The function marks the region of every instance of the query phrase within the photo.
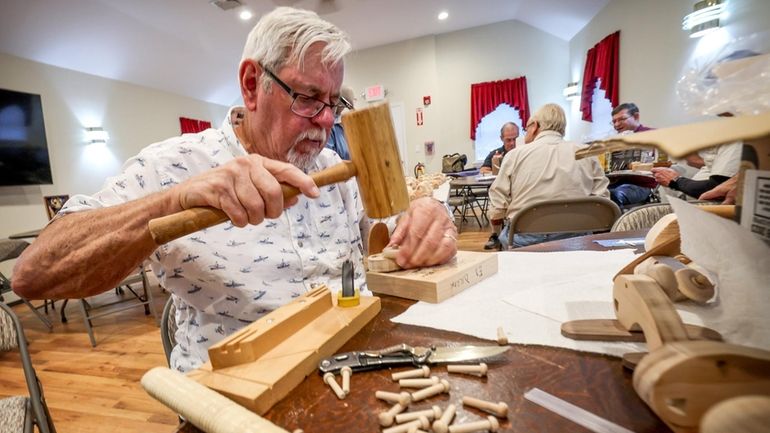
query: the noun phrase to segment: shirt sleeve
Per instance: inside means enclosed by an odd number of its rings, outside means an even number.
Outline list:
[[[492,159],[494,155],[497,151],[497,149],[495,149],[490,152],[485,159],[481,167],[485,167],[492,168]]]
[[[736,174],[739,170],[743,145],[741,142],[740,142],[718,146],[710,172],[711,175],[725,176],[730,177]]]
[[[669,183],[669,188],[682,192],[694,198],[698,198],[702,194],[712,189],[730,178],[723,176],[713,175],[705,180],[694,180],[682,177],[677,178]]]
[[[591,165],[591,171],[593,186],[591,195],[600,197],[609,198],[610,196],[608,188],[609,180],[602,169],[601,165],[596,157],[590,157]]]

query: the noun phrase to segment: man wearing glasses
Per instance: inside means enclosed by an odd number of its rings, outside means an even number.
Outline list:
[[[31,299],[81,298],[106,291],[148,259],[162,286],[173,294],[178,329],[171,359],[172,367],[182,371],[192,370],[207,360],[207,347],[319,284],[340,288],[341,266],[346,259],[355,262],[355,286],[364,289],[362,233],[367,225],[355,180],[319,188],[306,173],[323,169],[340,161],[338,154],[324,148],[335,117],[351,104],[339,95],[343,77],[343,56],[351,49],[345,33],[312,12],[280,7],[260,19],[248,37],[238,75],[244,106],[232,108],[220,128],[173,138],[149,146],[125,163],[122,174],[107,180],[103,189],[92,196],[75,195],[16,264],[13,289]],[[416,200],[401,217],[391,240],[400,246],[397,262],[404,268],[444,263],[456,254],[456,230],[443,205],[432,199]],[[156,248],[147,228],[148,220],[200,205],[223,209],[231,221],[189,235]],[[279,181],[297,187],[303,195],[284,201]]]
[[[622,180],[617,183],[610,185],[609,189],[611,198],[621,209],[632,205],[644,203],[650,196],[657,183],[653,178],[646,182],[635,178],[634,182],[642,182],[637,184]],[[632,133],[641,132],[653,129],[642,125],[639,119],[640,115],[638,107],[633,103],[623,103],[612,109],[612,124],[617,133]],[[610,163],[611,171],[626,169],[629,162],[641,159],[642,151],[634,150],[612,152]],[[654,153],[647,158],[654,159]],[[655,162],[653,161],[640,161],[644,162]]]

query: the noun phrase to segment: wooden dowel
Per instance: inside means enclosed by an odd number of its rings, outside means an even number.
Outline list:
[[[376,391],[375,396],[377,398],[386,401],[390,403],[397,403],[406,406],[410,403],[412,399],[411,394],[405,391],[400,393],[397,393],[385,391]]]
[[[456,412],[456,406],[450,403],[444,411],[441,417],[433,423],[432,428],[437,433],[447,433],[449,424],[451,424],[453,418]]]
[[[441,409],[437,406],[433,405],[431,409],[421,410],[422,411],[407,412],[401,413],[395,416],[395,422],[400,424],[417,419],[421,416],[425,416],[430,421],[431,421],[440,417],[442,413]]]
[[[392,374],[392,380],[397,381],[403,379],[413,378],[428,377],[430,376],[430,368],[427,366],[422,366],[421,368],[398,372]]]
[[[339,399],[344,399],[346,395],[340,386],[336,381],[333,373],[329,372],[323,376],[324,383],[327,383],[334,392]]]
[[[503,418],[507,417],[508,410],[508,406],[506,403],[502,402],[495,403],[475,398],[474,397],[464,396],[462,400],[463,405],[474,407],[488,412],[493,414],[498,417]]]
[[[462,364],[458,365],[448,365],[446,370],[450,373],[476,374],[480,376],[486,376],[488,371],[488,367],[486,363],[481,363],[477,365],[466,365]]]
[[[397,403],[388,410],[388,411],[380,413],[378,417],[379,424],[384,427],[388,427],[393,425],[395,415],[402,412],[406,409],[406,405],[404,405]]]
[[[439,379],[437,376],[433,376],[429,378],[425,378],[403,379],[399,380],[399,386],[402,388],[425,388],[439,383]]]
[[[497,341],[498,345],[508,345],[509,343],[507,336],[503,328],[498,326],[497,331]]]
[[[450,388],[449,382],[445,380],[441,380],[440,383],[431,386],[412,393],[412,401],[414,402],[422,400],[439,394],[448,392]]]
[[[350,378],[352,374],[352,370],[349,366],[345,366],[341,369],[342,381],[342,389],[346,396],[350,393]]]
[[[420,416],[417,420],[411,421],[407,423],[398,425],[382,430],[382,433],[408,433],[413,427],[420,428],[427,428],[430,424],[428,420],[425,416]]]
[[[489,416],[487,420],[479,421],[463,424],[449,426],[449,433],[468,433],[480,431],[486,431],[497,432],[499,428],[499,423],[495,417]]]

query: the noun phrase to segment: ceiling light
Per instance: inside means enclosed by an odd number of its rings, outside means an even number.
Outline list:
[[[695,3],[693,7],[694,11],[684,17],[682,24],[683,30],[690,30],[690,38],[697,38],[715,30],[719,28],[720,24],[719,21],[725,11],[726,4],[726,0],[702,0]]]
[[[244,10],[239,13],[239,15],[240,19],[245,21],[251,19],[253,15],[251,11],[247,10]]]
[[[443,11],[438,14],[438,20],[445,20],[447,19],[449,15],[447,11]]]

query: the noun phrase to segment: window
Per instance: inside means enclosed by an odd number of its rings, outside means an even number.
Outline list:
[[[504,103],[498,106],[495,110],[483,117],[476,130],[475,151],[475,161],[481,163],[491,151],[501,146],[500,134],[500,130],[503,124],[507,122],[512,122],[518,125],[521,138],[523,130],[518,110]]]
[[[597,79],[593,92],[592,105],[592,116],[593,120],[590,124],[590,132],[586,135],[582,137],[581,141],[586,142],[594,140],[606,138],[616,133],[612,125],[612,107],[611,102],[607,99],[606,92],[600,88],[600,83],[601,79]]]

